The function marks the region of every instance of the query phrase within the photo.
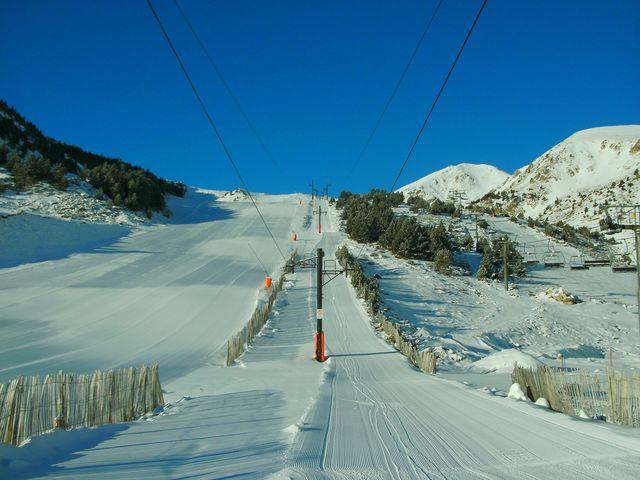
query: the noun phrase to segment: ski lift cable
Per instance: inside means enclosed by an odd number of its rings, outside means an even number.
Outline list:
[[[459,49],[441,86],[436,96],[433,101],[429,110],[405,158],[389,192],[393,192],[396,185],[421,136],[427,125],[428,121],[440,98],[467,43],[485,7],[488,0],[483,1]],[[363,251],[366,244],[363,244],[355,259],[359,259]],[[397,218],[394,216],[385,232],[391,228]]]
[[[221,146],[236,175],[246,192],[273,242],[285,262],[286,258],[260,210],[253,196],[249,190],[236,162],[233,158],[217,126],[207,108],[182,59],[176,49],[170,37],[154,7],[151,0],[147,0],[147,4],[157,23],[167,43],[197,100],[198,103],[210,126]]]
[[[385,104],[364,145],[349,171],[348,176],[352,175],[368,149],[372,140],[377,132],[388,109],[398,91],[422,44],[429,31],[432,24],[444,0],[439,0],[424,28],[422,33],[410,57],[401,74]]]
[[[209,51],[204,44],[201,38],[196,31],[192,23],[177,0],[173,0],[176,7],[208,61],[223,85],[229,96],[244,119],[249,128],[257,140],[265,154],[276,168],[280,174],[284,173],[268,147],[258,132],[257,129],[242,106],[239,100],[232,90],[229,84],[223,75],[221,70],[218,65],[213,59]]]
[[[458,51],[440,88],[430,107],[420,128],[397,174],[389,191],[393,192],[401,175],[417,144],[424,131],[435,108],[464,50],[472,33],[475,28],[488,0],[484,0],[478,11]]]
[[[268,276],[269,274],[264,264],[252,246],[248,241],[247,244],[247,245],[254,255],[256,259],[262,268],[265,274],[265,276]]]

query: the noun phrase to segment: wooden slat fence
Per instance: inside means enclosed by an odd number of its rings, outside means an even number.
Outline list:
[[[551,409],[572,415],[579,415],[581,410],[590,417],[601,418],[609,422],[640,428],[640,374],[636,372],[622,372],[611,370],[601,373],[596,373],[583,370],[564,370],[542,365],[535,370],[515,365],[512,375],[512,381],[517,382],[533,401],[543,397],[548,399]]]
[[[380,329],[386,333],[390,341],[398,351],[407,357],[410,362],[422,371],[426,373],[436,373],[436,367],[437,357],[435,353],[427,349],[420,350],[418,346],[412,338],[406,336],[403,332],[400,324],[392,322],[383,313],[377,313],[374,317],[374,323],[378,325]]]
[[[234,364],[235,360],[241,356],[259,333],[267,322],[272,308],[278,294],[282,289],[283,284],[286,279],[284,274],[281,274],[278,280],[272,284],[266,301],[259,304],[256,308],[246,325],[237,333],[230,338],[227,343],[227,352],[226,365],[230,366]]]
[[[5,384],[0,384],[0,443],[18,445],[31,436],[38,435],[55,428],[87,427],[133,420],[163,404],[164,400],[158,373],[158,364],[150,366],[132,367],[107,371],[97,371],[92,374],[80,374],[60,372],[42,378],[38,376],[29,377],[21,376]]]
[[[425,373],[436,373],[436,367],[437,357],[435,353],[427,349],[421,350],[415,340],[404,332],[401,324],[392,321],[380,311],[380,299],[378,282],[376,278],[366,276],[359,261],[351,255],[346,246],[342,246],[336,253],[336,257],[342,266],[347,268],[351,282],[358,296],[364,300],[367,309],[375,326],[385,332],[389,340],[397,350],[407,357],[410,362]]]

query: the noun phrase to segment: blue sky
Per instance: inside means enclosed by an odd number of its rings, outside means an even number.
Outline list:
[[[201,91],[251,189],[270,192],[305,191],[310,180],[332,183],[332,190],[365,191],[373,187],[389,188],[481,0],[445,0],[439,15],[357,172],[347,175],[437,1],[218,1],[184,0],[180,2],[283,170],[278,172],[267,159],[202,54],[171,0],[154,0],[156,6]],[[0,96],[52,137],[149,168],[162,176],[209,188],[233,188],[239,185],[143,0],[80,1],[0,0],[0,63]],[[455,162],[490,163],[511,173],[575,131],[595,126],[640,123],[640,7],[638,1],[490,1],[399,184],[404,184]]]

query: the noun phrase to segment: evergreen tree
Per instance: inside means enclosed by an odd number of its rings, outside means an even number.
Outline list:
[[[87,152],[76,146],[57,141],[45,136],[33,123],[29,122],[5,102],[0,99],[0,137],[6,142],[0,151],[0,163],[11,171],[17,188],[24,189],[38,182],[46,182],[58,188],[67,188],[66,172],[78,174],[119,205],[141,211],[161,211],[166,208],[165,195],[185,196],[187,186],[178,182],[172,182],[161,179],[148,171],[119,160]]]
[[[51,184],[55,187],[61,190],[66,190],[68,183],[65,170],[62,164],[55,164],[51,171]]]
[[[454,213],[456,209],[454,204],[450,202],[444,202],[436,198],[431,203],[429,206],[429,212],[436,215],[443,214],[448,214],[450,215]]]
[[[451,250],[451,243],[445,227],[443,222],[439,222],[436,226],[432,228],[429,234],[431,247],[431,252],[433,252],[433,256],[439,250]]]
[[[429,203],[421,196],[414,194],[408,198],[406,202],[411,212],[418,213],[425,210],[429,209]]]
[[[474,244],[474,239],[467,233],[463,238],[460,244],[461,248],[465,250],[470,250],[473,248]]]
[[[451,275],[451,267],[453,260],[453,256],[451,251],[446,249],[441,249],[436,252],[434,259],[436,271],[443,274],[447,275]]]
[[[503,250],[503,239],[493,239],[490,244],[489,242],[483,245],[483,257],[477,273],[477,279],[488,279],[503,280],[503,274],[504,257]],[[507,262],[508,274],[511,276],[521,277],[526,275],[526,269],[523,260],[514,243],[507,239]]]

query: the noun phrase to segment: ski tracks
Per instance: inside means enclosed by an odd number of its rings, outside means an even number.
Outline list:
[[[585,478],[634,478],[634,470],[640,463],[639,449],[626,449],[598,438],[597,426],[588,434],[563,421],[564,416],[531,408],[532,412],[520,411],[512,400],[495,398],[421,373],[407,363],[406,359],[375,335],[363,308],[344,278],[338,278],[325,288],[325,329],[328,345],[332,351],[331,380],[322,386],[320,397],[307,417],[309,421],[296,438],[285,471],[289,478],[453,479],[482,478],[580,479]]]

